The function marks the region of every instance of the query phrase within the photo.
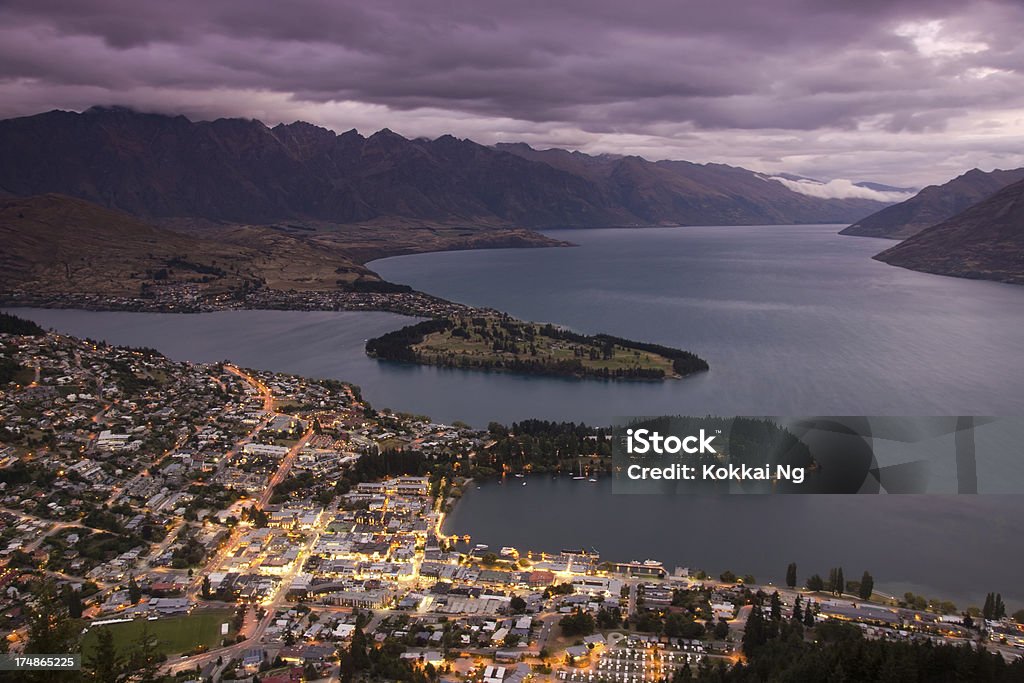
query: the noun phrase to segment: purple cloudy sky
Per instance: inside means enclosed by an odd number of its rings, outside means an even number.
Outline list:
[[[0,117],[23,115],[58,108],[81,110],[93,104],[119,104],[204,118],[228,115],[258,118],[270,123],[303,119],[338,130],[356,127],[366,134],[384,126],[410,137],[451,133],[486,143],[519,139],[534,145],[738,164],[759,170],[920,186],[946,180],[972,167],[1024,167],[1024,3],[1020,0],[519,0],[515,2],[402,0],[174,0],[3,0],[0,4]]]

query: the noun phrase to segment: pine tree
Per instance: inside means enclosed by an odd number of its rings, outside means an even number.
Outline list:
[[[138,604],[141,599],[142,595],[141,589],[133,576],[129,576],[128,589],[129,599],[132,604]]]
[[[23,653],[28,654],[55,654],[70,653],[79,651],[79,638],[78,629],[68,617],[66,607],[58,597],[53,583],[47,580],[42,582],[36,590],[35,602],[28,607],[27,638]],[[43,681],[50,683],[57,681],[66,681],[79,680],[78,672],[68,671],[33,671],[20,673],[18,677],[11,680],[26,681]]]
[[[358,626],[354,630],[350,646],[350,652],[352,668],[356,672],[364,671],[369,668],[370,662],[366,649],[367,645],[366,636]]]
[[[770,604],[770,617],[772,621],[780,621],[782,616],[781,605],[781,600],[777,591],[774,591],[771,597]]]
[[[672,679],[672,683],[690,683],[693,679],[693,675],[689,665],[685,664],[677,669],[674,674]]]
[[[119,683],[122,679],[124,662],[117,652],[114,644],[112,631],[108,628],[99,628],[95,647],[92,652],[85,660],[84,665],[88,680],[98,683]]]
[[[68,609],[69,615],[72,619],[80,619],[84,610],[84,607],[80,591],[75,590],[69,585],[65,585],[64,590],[64,601]]]
[[[47,581],[42,583],[38,590],[35,603],[29,609],[27,641],[24,652],[30,654],[57,654],[77,651],[78,641],[76,629],[67,617],[55,595],[55,589],[52,583]]]
[[[984,619],[989,620],[993,619],[994,609],[994,593],[987,593],[982,612]]]
[[[761,646],[767,641],[767,634],[762,613],[761,606],[755,603],[748,617],[742,643],[744,652],[749,658]]]
[[[835,586],[835,591],[837,595],[842,595],[845,591],[846,586],[842,567],[837,568],[837,576]]]
[[[795,600],[793,609],[792,620],[796,622],[803,622],[803,610],[801,604],[802,601],[800,596],[798,595]]]
[[[803,622],[805,627],[811,627],[815,624],[814,611],[814,602],[809,602],[804,612],[804,618]]]
[[[788,565],[786,575],[786,585],[790,588],[795,588],[797,584],[797,564],[794,562]]]
[[[157,648],[158,643],[157,639],[152,633],[147,622],[146,622],[134,643],[129,656],[129,668],[140,683],[154,683],[159,680],[158,673],[159,666],[163,659]]]
[[[858,594],[862,600],[869,600],[873,592],[873,587],[874,583],[872,575],[868,571],[864,571],[862,577]]]

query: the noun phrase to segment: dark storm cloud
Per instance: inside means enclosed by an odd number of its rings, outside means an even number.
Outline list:
[[[714,159],[713,141],[753,165],[787,157],[780,141],[798,142],[817,160],[830,147],[843,152],[842,135],[858,135],[867,148],[889,135],[964,132],[986,113],[1011,136],[1023,134],[1009,112],[1021,110],[1024,10],[1020,2],[923,0],[770,0],[763,2],[684,0],[521,2],[378,0],[372,2],[236,0],[150,3],[133,0],[6,0],[0,7],[0,115],[28,114],[46,105],[79,108],[99,102],[199,113],[252,116],[280,120],[299,114],[323,124],[388,125],[409,134],[455,133],[490,141],[508,133],[538,142],[576,140],[581,147],[676,157],[689,150]]]

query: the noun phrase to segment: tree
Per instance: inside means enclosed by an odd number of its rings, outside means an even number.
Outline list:
[[[735,583],[737,579],[736,575],[732,571],[726,570],[719,577],[721,582],[726,583]]]
[[[845,581],[842,567],[837,568],[837,577],[835,587],[835,591],[837,595],[842,595],[846,590],[846,585]]]
[[[525,612],[527,606],[526,602],[522,597],[518,596],[514,596],[510,601],[509,605],[512,612],[516,614],[521,614]]]
[[[802,601],[800,596],[798,595],[795,600],[794,605],[792,616],[792,620],[796,622],[803,622],[803,610],[801,604]]]
[[[128,658],[129,668],[140,683],[154,683],[159,680],[158,671],[160,664],[164,658],[158,651],[158,641],[151,631],[148,622],[144,622],[142,629],[133,645]]]
[[[39,587],[34,605],[29,608],[27,641],[24,652],[30,654],[57,654],[77,651],[78,645],[77,629],[67,617],[55,595],[53,582],[45,581]]]
[[[596,619],[597,627],[601,629],[609,629],[618,628],[621,623],[621,610],[617,607],[608,608],[602,607],[597,611]]]
[[[814,607],[814,603],[809,601],[804,611],[804,616],[803,623],[805,627],[812,627],[815,622]]]
[[[73,589],[70,585],[65,585],[63,595],[64,601],[67,607],[70,618],[75,619],[81,618],[84,608],[81,592]]]
[[[132,604],[138,604],[141,599],[142,595],[141,589],[133,576],[129,576],[128,591],[129,599]]]
[[[562,618],[559,622],[563,635],[567,636],[582,635],[589,635],[593,633],[595,629],[595,619],[588,613],[579,610]]]
[[[822,591],[824,588],[824,581],[820,575],[815,574],[808,578],[806,585],[807,588],[812,591]]]
[[[704,635],[705,629],[703,625],[695,621],[691,618],[677,613],[672,613],[667,616],[665,620],[663,631],[666,636],[673,637],[680,637],[688,639],[697,639]]]
[[[768,639],[768,635],[764,622],[762,610],[760,605],[755,603],[748,617],[742,643],[744,653],[749,657],[754,656],[756,650],[766,643]]]
[[[688,664],[684,664],[684,665],[676,669],[671,680],[671,683],[691,683],[693,680],[692,670]]]
[[[873,587],[874,583],[872,575],[868,571],[864,571],[860,584],[858,594],[862,600],[869,600],[873,592]]]
[[[122,680],[124,661],[118,654],[114,645],[113,634],[109,628],[99,628],[95,647],[84,663],[86,674],[89,680],[99,683],[118,683]]]
[[[366,649],[367,647],[367,639],[361,628],[358,625],[353,632],[349,653],[350,663],[354,672],[360,672],[369,668],[370,662]]]
[[[202,581],[201,594],[204,599],[209,599],[211,596],[211,582],[208,576],[204,575]]]
[[[982,611],[983,617],[987,620],[998,620],[1003,618],[1006,614],[1005,606],[999,593],[988,593]]]
[[[713,632],[714,638],[717,640],[724,640],[727,636],[729,632],[729,625],[725,619],[720,619],[715,625]]]
[[[1020,624],[1024,624],[1024,609],[1015,611],[1012,616],[1015,621]]]
[[[781,600],[778,591],[774,591],[770,600],[770,616],[771,620],[777,622],[781,620],[782,613],[781,608]]]
[[[797,584],[797,564],[795,562],[788,564],[786,575],[786,583],[787,587],[791,588],[795,588]]]

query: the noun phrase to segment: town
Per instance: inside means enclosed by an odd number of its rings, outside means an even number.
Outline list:
[[[775,634],[822,637],[849,628],[868,641],[966,647],[1016,663],[1024,646],[1024,612],[1008,614],[1000,596],[991,593],[983,611],[962,611],[909,594],[900,599],[873,592],[869,574],[859,582],[845,582],[841,569],[825,583],[816,574],[801,587],[794,576],[779,587],[725,572],[714,578],[696,569],[625,558],[601,558],[595,551],[490,547],[446,527],[446,516],[474,476],[529,477],[529,465],[516,472],[497,462],[498,440],[515,436],[372,409],[353,385],[236,367],[228,363],[196,364],[171,361],[153,350],[121,348],[41,330],[5,315],[0,350],[0,624],[9,652],[37,652],[41,615],[56,625],[45,632],[82,656],[83,670],[93,671],[107,661],[135,667],[138,679],[291,681],[366,678],[506,683],[545,681],[652,683],[741,666]]]
[[[200,284],[174,283],[151,288],[145,295],[115,295],[104,293],[50,293],[15,287],[5,289],[0,296],[0,305],[11,306],[173,313],[190,313],[250,309],[273,310],[377,310],[427,318],[471,314],[475,309],[401,286],[383,287],[384,291],[352,291],[340,289],[316,291],[288,291],[265,288],[218,293],[210,292]]]

